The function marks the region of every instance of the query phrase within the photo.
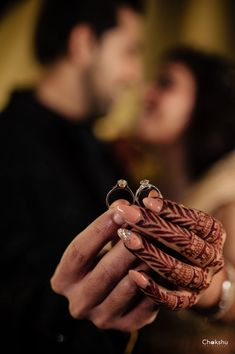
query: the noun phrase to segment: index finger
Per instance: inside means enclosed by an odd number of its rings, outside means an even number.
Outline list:
[[[52,283],[58,283],[63,284],[69,282],[71,282],[75,279],[77,279],[87,272],[92,263],[97,255],[102,249],[112,238],[116,233],[118,226],[113,217],[113,211],[109,210],[103,214],[94,221],[84,230],[74,238],[65,251],[60,261],[52,278]]]
[[[52,287],[58,291],[58,286],[62,288],[67,284],[73,283],[86,274],[93,265],[96,257],[106,244],[112,240],[116,236],[118,228],[124,223],[125,218],[134,222],[138,221],[139,213],[130,206],[126,206],[125,213],[119,214],[117,208],[110,209],[104,213],[94,221],[84,230],[74,238],[65,251],[61,259],[51,280]]]

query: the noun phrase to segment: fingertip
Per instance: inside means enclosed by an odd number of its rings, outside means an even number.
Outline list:
[[[120,199],[115,201],[110,205],[109,209],[112,209],[118,206],[119,205],[130,205],[130,202],[124,199]]]
[[[141,237],[137,234],[127,229],[123,228],[119,228],[117,232],[117,233],[120,238],[124,243],[128,249],[135,251],[139,250],[143,248],[143,243]]]
[[[163,204],[163,200],[162,198],[158,198],[148,197],[143,199],[143,204],[144,202],[145,207],[154,212],[158,213],[162,210]]]
[[[160,195],[156,189],[153,189],[149,192],[148,197],[156,198],[160,197]]]
[[[124,204],[118,204],[120,205],[116,205],[112,210],[114,211],[114,215],[113,218],[115,222],[119,225],[121,225],[126,222],[132,223],[136,223],[141,220],[142,217],[139,209],[135,208],[132,206]]]
[[[137,285],[137,286],[143,289],[144,289],[150,285],[150,283],[146,276],[144,274],[134,270],[129,270],[128,274],[132,281],[133,280]]]

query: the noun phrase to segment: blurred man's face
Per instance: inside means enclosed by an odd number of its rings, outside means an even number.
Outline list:
[[[117,26],[112,28],[104,33],[97,43],[90,65],[84,73],[84,84],[93,113],[105,114],[113,102],[117,100],[124,89],[139,82],[143,74],[142,59],[143,37],[143,18],[135,12],[127,8],[119,9],[118,16],[118,22]]]

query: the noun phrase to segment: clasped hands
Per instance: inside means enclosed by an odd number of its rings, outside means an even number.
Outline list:
[[[154,321],[161,306],[173,310],[191,307],[197,303],[210,285],[214,276],[222,268],[224,263],[222,252],[226,235],[221,223],[212,217],[198,210],[188,208],[184,206],[158,196],[155,191],[151,191],[147,198],[143,199],[144,207],[133,205],[123,199],[113,203],[108,211],[103,214],[91,224],[73,240],[64,253],[51,280],[51,285],[54,291],[66,297],[69,302],[69,311],[74,318],[91,320],[98,328],[109,329],[118,329],[124,331],[130,331],[138,329]],[[102,253],[104,246],[110,242],[114,244],[107,253]]]

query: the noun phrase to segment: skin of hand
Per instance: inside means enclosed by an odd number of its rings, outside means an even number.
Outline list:
[[[208,294],[213,282],[213,278],[216,278],[217,289],[221,289],[221,284],[223,280],[223,274],[219,271],[223,268],[224,262],[222,253],[226,235],[221,223],[212,217],[196,209],[190,209],[184,206],[165,199],[150,196],[143,200],[145,207],[139,209],[141,216],[136,224],[128,222],[128,227],[118,229],[118,235],[123,241],[128,250],[129,250],[149,267],[158,278],[157,280],[151,276],[150,272],[133,270],[129,270],[129,276],[147,296],[148,296],[158,305],[173,310],[184,308],[188,308],[199,302],[208,288]],[[219,298],[219,291],[215,292],[215,297]],[[159,284],[159,275],[161,281]]]
[[[235,230],[235,221],[234,217],[235,209],[235,202],[231,202],[223,205],[215,211],[214,216],[221,221],[223,225],[226,230],[227,235],[223,250],[224,250],[225,264],[223,271],[219,272],[214,276],[212,284],[200,299],[200,301],[196,304],[202,307],[209,307],[208,302],[212,301],[213,297],[214,299],[217,291],[218,295],[217,298],[220,299],[221,295],[221,282],[228,279],[227,270],[227,260],[231,266],[235,267],[235,257],[234,253],[235,245],[235,240],[234,236]],[[229,323],[234,322],[235,316],[235,299],[233,295],[233,302],[224,315],[221,320]],[[218,301],[216,302],[213,303],[218,303]]]
[[[51,280],[51,285],[54,291],[68,298],[70,312],[73,317],[79,319],[87,319],[93,322],[97,327],[105,329],[117,329],[125,331],[130,331],[141,328],[155,319],[160,305],[173,310],[183,308],[187,308],[197,303],[209,289],[213,278],[216,278],[223,265],[222,249],[226,236],[221,223],[201,211],[190,209],[176,203],[149,195],[144,201],[145,208],[138,207],[122,200],[114,203],[109,210],[98,218],[73,240],[64,253]],[[164,287],[156,282],[149,274],[150,269],[167,281],[170,286]],[[109,241],[113,242],[113,246],[109,252],[102,255],[102,250]],[[117,232],[125,244],[117,241]],[[170,252],[159,247],[160,243],[164,245]],[[141,297],[139,289],[147,296]]]
[[[92,321],[98,328],[105,329],[116,329],[128,332],[138,329],[154,321],[159,311],[158,307],[150,298],[145,296],[139,289],[135,282],[128,276],[129,269],[147,269],[148,267],[140,262],[123,244],[117,236],[117,231],[120,226],[125,227],[127,222],[136,223],[141,215],[138,210],[130,206],[124,201],[119,201],[119,203],[114,203],[108,211],[103,214],[91,224],[72,241],[65,251],[59,263],[51,280],[52,289],[57,293],[67,297],[69,304],[69,310],[72,316],[77,319],[86,319]],[[106,253],[102,253],[102,250],[106,244],[114,240],[113,247]]]

